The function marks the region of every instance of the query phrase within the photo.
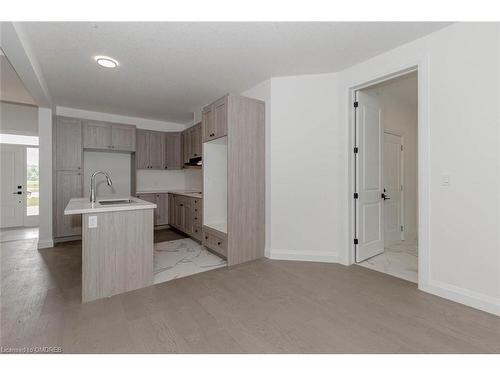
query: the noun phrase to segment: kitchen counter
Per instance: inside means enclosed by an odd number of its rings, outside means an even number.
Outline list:
[[[137,191],[136,194],[164,194],[169,193],[174,194],[181,195],[194,198],[198,198],[202,199],[203,195],[202,192],[201,192],[194,190],[145,190],[141,191]]]
[[[81,198],[71,198],[64,212],[65,215],[82,214],[106,212],[125,211],[135,210],[152,209],[156,208],[156,204],[142,200],[136,197],[127,196],[123,197],[114,196],[110,197],[97,199],[95,203],[90,202],[89,197]],[[129,199],[133,201],[133,203],[103,205],[98,202],[102,201],[121,200],[123,199],[127,200]]]
[[[82,303],[108,297],[152,285],[153,281],[153,240],[154,210],[157,205],[135,197],[127,196],[123,197],[115,196],[106,198],[98,198],[96,203],[91,203],[88,198],[71,198],[64,212],[67,220],[74,220],[70,215],[81,215],[82,231]],[[131,200],[131,203],[125,203],[105,205],[98,202],[122,200],[121,199]]]

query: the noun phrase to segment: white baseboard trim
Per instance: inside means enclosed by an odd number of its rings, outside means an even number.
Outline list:
[[[500,316],[500,299],[458,287],[438,281],[433,280],[427,285],[419,285],[419,289],[425,292],[436,295],[440,297],[478,309],[495,315]]]
[[[38,249],[49,248],[50,248],[54,247],[54,243],[53,239],[47,240],[40,240],[39,238],[38,243]]]
[[[335,263],[339,263],[339,257],[337,253],[317,252],[319,251],[296,250],[274,249],[270,249],[268,258],[276,260],[286,260],[303,261],[318,262]]]

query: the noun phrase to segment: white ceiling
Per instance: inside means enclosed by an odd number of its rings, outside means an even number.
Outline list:
[[[12,66],[6,56],[0,53],[0,101],[3,101],[15,103],[33,105],[37,105],[23,84],[17,73]]]
[[[448,25],[448,23],[254,23],[138,23],[131,22],[77,23],[35,22],[23,24],[56,105],[176,122],[187,123],[192,119],[192,111],[227,92],[238,93],[270,77],[291,75],[335,72],[376,55],[423,36]],[[93,60],[93,55],[108,55],[120,61],[119,69],[109,70],[98,67]]]

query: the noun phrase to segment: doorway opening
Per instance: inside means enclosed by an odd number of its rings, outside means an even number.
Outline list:
[[[418,283],[418,106],[418,76],[416,70],[355,91],[355,155],[354,159],[355,191],[354,197],[355,225],[355,262],[359,265],[413,282]]]
[[[40,198],[38,137],[21,135],[5,134],[0,134],[1,167],[0,172],[1,183],[0,220],[0,242],[33,239],[38,239],[39,200]]]

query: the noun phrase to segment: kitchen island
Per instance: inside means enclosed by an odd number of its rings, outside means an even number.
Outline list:
[[[82,303],[106,297],[149,286],[153,284],[153,231],[154,221],[153,214],[156,204],[133,197],[99,199],[93,203],[87,198],[71,198],[64,212],[65,215],[82,215]]]

